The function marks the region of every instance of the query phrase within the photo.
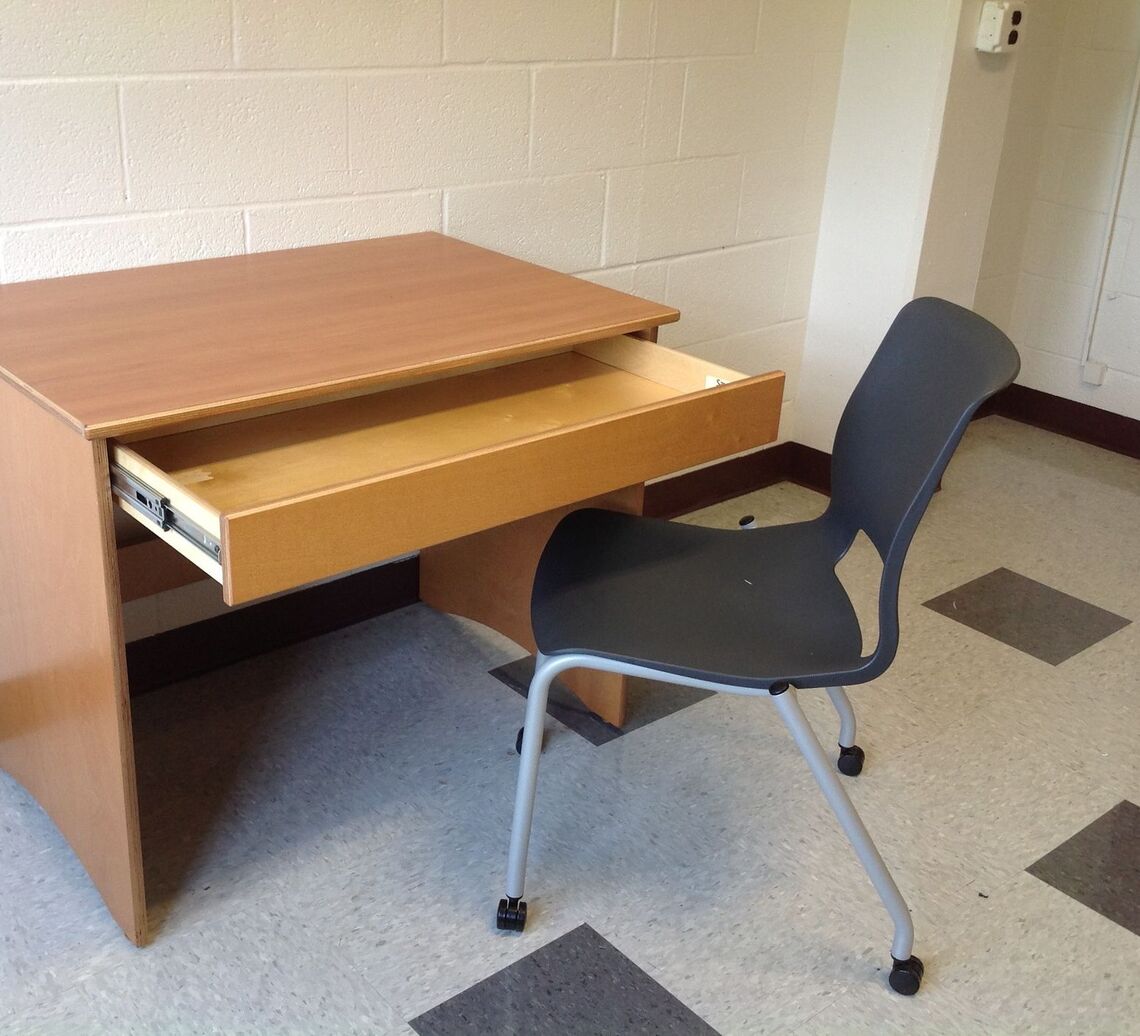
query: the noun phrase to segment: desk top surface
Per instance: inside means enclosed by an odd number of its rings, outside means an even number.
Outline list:
[[[115,271],[0,286],[0,374],[91,438],[102,438],[255,408],[354,391],[402,377],[432,374],[655,326],[678,319],[677,310],[433,233]]]

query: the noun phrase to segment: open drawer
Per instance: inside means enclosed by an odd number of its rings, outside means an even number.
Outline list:
[[[112,486],[120,506],[221,583],[227,603],[238,604],[761,445],[776,438],[784,377],[780,372],[750,378],[675,351],[627,336],[577,345],[572,351],[210,427],[111,445]]]

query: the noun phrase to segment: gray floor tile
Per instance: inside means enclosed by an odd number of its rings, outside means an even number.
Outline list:
[[[637,965],[585,924],[581,926],[411,1021],[412,1028],[422,1036],[459,1036],[463,1034],[550,1034],[556,1036],[624,1036],[628,1034],[711,1034],[716,1032]]]
[[[1058,665],[1128,625],[1130,620],[1005,568],[999,568],[926,602],[928,608],[1050,664]]]
[[[627,688],[627,722],[620,728],[613,726],[592,712],[558,679],[551,685],[546,712],[595,746],[601,745],[710,697],[715,693],[632,677]],[[535,661],[533,656],[526,656],[491,670],[491,674],[525,698],[534,672]]]
[[[5,1032],[48,1034],[176,1034],[223,1033],[280,1034],[359,1033],[394,1036],[405,1031],[405,1024],[389,1003],[335,954],[271,908],[258,907],[219,917],[180,932],[74,984],[7,1022]]]
[[[1026,869],[1029,873],[1140,936],[1140,807],[1128,801],[1123,801]]]
[[[1140,940],[1024,874],[1008,885],[991,890],[990,898],[978,901],[979,909],[958,923],[941,926],[920,951],[927,969],[921,991],[912,999],[899,998],[881,983],[857,982],[794,1031],[805,1034],[826,1033],[874,1036],[991,1036],[1085,1034],[1112,1036],[1135,1032],[1140,986],[1133,978],[1140,963]]]
[[[481,627],[416,606],[147,696],[133,703],[154,944],[140,953],[125,942],[51,822],[10,779],[0,777],[0,1029],[17,1032],[371,1030],[409,1034],[408,1022],[586,924],[720,1033],[1131,1032],[1140,1013],[1140,940],[1133,931],[1025,872],[1072,836],[1107,814],[1123,799],[1139,804],[1140,624],[1132,623],[1054,667],[923,606],[924,601],[1004,567],[1121,616],[1140,616],[1140,502],[1136,462],[994,417],[972,424],[911,549],[900,592],[901,647],[892,668],[872,684],[850,689],[868,765],[847,788],[911,906],[927,977],[919,997],[902,1001],[885,987],[890,923],[770,702],[718,695],[595,750],[576,735],[551,736],[543,754],[527,888],[531,920],[521,937],[495,932],[492,917],[502,886],[518,758],[512,748],[523,710],[517,694],[487,672],[519,658],[521,648]],[[730,527],[747,510],[766,523],[812,518],[825,503],[816,493],[782,484],[686,518]],[[880,559],[860,540],[839,568],[871,643]],[[834,753],[838,723],[824,694],[803,691],[799,697],[823,744]]]
[[[54,825],[24,790],[6,775],[0,775],[0,1030],[5,1030],[4,1019],[58,995],[71,985],[129,957],[134,951],[122,936],[83,869]]]

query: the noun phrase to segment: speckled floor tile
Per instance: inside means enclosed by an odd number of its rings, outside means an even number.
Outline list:
[[[1077,1033],[1110,1036],[1134,1032],[1140,1012],[1140,939],[1024,873],[1007,885],[993,890],[976,914],[940,929],[937,939],[920,952],[927,970],[919,995],[904,1001],[878,983],[851,984],[844,996],[808,1021],[796,1031],[862,1034],[962,1033],[1041,1034]]]
[[[623,727],[615,727],[589,710],[558,679],[551,685],[546,713],[596,746],[605,743],[712,696],[715,693],[631,677],[627,691],[627,718]],[[535,661],[533,656],[526,656],[492,670],[491,674],[525,698],[534,674]]]
[[[739,528],[740,518],[750,514],[760,526],[795,521],[804,521],[816,517],[825,510],[828,500],[826,496],[792,483],[785,482],[680,516],[676,520],[682,523],[732,529]]]
[[[1140,806],[1128,801],[1123,801],[1027,868],[1029,873],[1134,933],[1140,936]]]
[[[122,936],[83,869],[54,825],[25,791],[6,775],[0,775],[0,1031],[9,1016],[52,998],[76,982],[129,958],[135,951]]]
[[[454,1036],[493,1033],[505,1036],[583,1034],[594,1036],[622,1036],[636,1034],[716,1036],[715,1031],[645,972],[588,926],[582,925],[411,1021],[412,1028],[422,1036]]]
[[[474,753],[512,754],[518,699],[476,668],[502,657],[501,645],[488,646],[465,625],[420,606],[321,639],[255,659],[139,699],[135,720],[141,811],[152,925],[158,932],[170,924],[194,921],[219,908],[229,897],[276,896],[285,860],[321,852],[326,842],[349,840],[358,829],[373,830],[380,817],[407,814],[442,795],[452,774],[455,743]],[[488,708],[487,694],[500,708]]]
[[[873,895],[839,895],[757,862],[750,868],[726,872],[713,865],[676,868],[672,882],[656,889],[630,887],[624,895],[598,900],[587,917],[589,923],[722,1033],[769,1033],[790,1031],[832,1003],[841,1001],[853,985],[885,983],[890,963],[890,923]]]
[[[365,1033],[388,1036],[407,1032],[404,1021],[384,999],[328,947],[312,941],[290,920],[285,920],[271,908],[259,907],[220,917],[181,932],[147,950],[132,952],[130,959],[82,980],[37,1006],[9,1019],[5,1032],[48,1034],[114,1034],[243,1033],[258,1034]]]
[[[1126,800],[1139,804],[1140,624],[1132,623],[1054,667],[930,610],[922,602],[1003,567],[1123,617],[1140,616],[1140,481],[1137,462],[993,417],[972,425],[911,548],[900,592],[901,644],[892,669],[869,685],[849,689],[868,759],[862,776],[844,783],[911,905],[927,976],[919,996],[905,1001],[886,990],[890,922],[770,702],[727,696],[708,697],[597,747],[548,721],[527,887],[529,926],[522,936],[495,932],[492,915],[503,884],[523,702],[488,671],[520,658],[520,647],[476,625],[417,606],[139,698],[133,703],[154,944],[141,954],[124,941],[52,824],[10,779],[0,779],[0,1030],[18,1032],[411,1031],[407,1023],[586,925],[720,1033],[1125,1032],[1136,1026],[1140,937],[1025,871]],[[745,511],[765,523],[811,519],[826,503],[818,494],[786,483],[688,517],[731,528]],[[872,643],[880,559],[860,539],[839,567]],[[838,722],[825,694],[803,691],[799,700],[827,750],[834,753]]]
[[[1128,625],[1130,620],[1005,568],[999,568],[925,602],[926,606],[936,612],[1053,665],[1058,665]]]
[[[1119,793],[1074,770],[1056,758],[1044,767],[1042,747],[976,715],[943,732],[939,737],[867,766],[848,790],[914,910],[939,924],[972,909],[978,892],[985,893],[1012,878],[1056,843],[1059,831],[1078,829],[1119,800]],[[830,825],[822,832],[815,816],[805,811],[795,817],[794,847],[811,875],[836,879],[851,870],[844,857],[825,850],[834,836]]]
[[[628,884],[651,890],[674,874],[676,848],[662,819],[659,798],[601,794],[616,785],[629,770],[610,744],[597,751],[573,735],[549,738],[543,754],[527,896],[531,922],[522,937],[494,931],[494,910],[503,888],[513,792],[518,762],[511,742],[488,754],[457,748],[452,760],[452,785],[413,814],[379,817],[374,831],[357,830],[352,841],[327,845],[320,859],[298,860],[288,878],[287,897],[299,919],[323,930],[348,960],[410,1018],[579,925],[597,896],[618,895]],[[518,696],[498,685],[512,702],[517,716]]]

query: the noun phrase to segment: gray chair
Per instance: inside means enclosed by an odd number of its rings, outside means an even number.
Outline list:
[[[918,991],[924,966],[912,953],[913,931],[909,909],[796,701],[799,689],[826,688],[840,720],[838,769],[849,776],[860,772],[864,753],[855,743],[855,717],[843,686],[874,680],[890,666],[898,645],[898,594],[902,567],[912,536],[970,419],[982,401],[1012,382],[1020,367],[1017,352],[1003,333],[979,316],[943,300],[924,297],[902,308],[848,402],[833,445],[831,502],[813,521],[744,531],[711,529],[590,509],[573,512],[556,527],[537,567],[531,615],[539,656],[529,690],[508,865],[507,896],[498,903],[497,927],[521,931],[525,924],[524,880],[548,690],[553,679],[570,668],[585,667],[709,690],[770,698],[797,744],[893,921],[891,988],[908,996]],[[864,656],[859,621],[834,568],[862,530],[882,558],[878,645]]]

